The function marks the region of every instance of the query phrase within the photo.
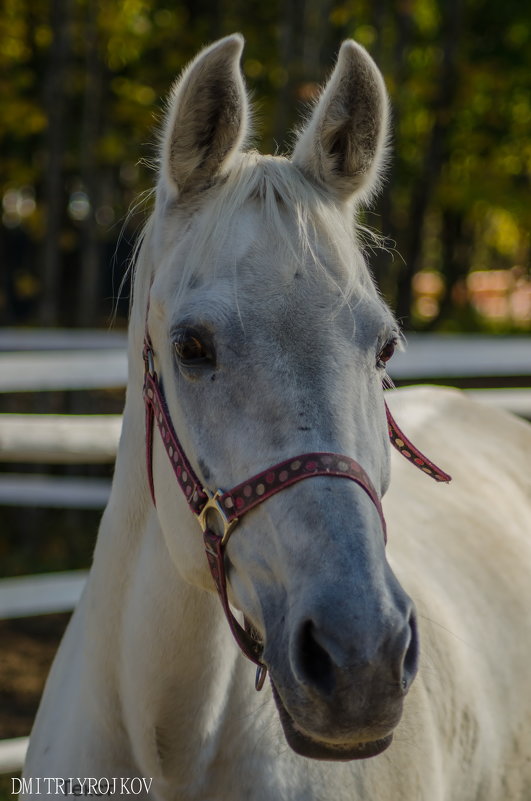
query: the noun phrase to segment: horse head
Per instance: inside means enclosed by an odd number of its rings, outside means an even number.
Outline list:
[[[204,487],[228,489],[267,468],[302,454],[326,452],[346,455],[362,467],[379,499],[389,486],[390,459],[382,380],[398,336],[397,324],[373,285],[354,224],[355,209],[377,189],[386,154],[387,96],[380,73],[364,49],[352,41],[343,43],[334,72],[298,137],[291,158],[262,156],[247,148],[250,111],[239,65],[244,40],[235,34],[205,49],[190,65],[172,90],[162,134],[156,204],[142,244],[142,262],[148,264],[144,316],[173,426],[192,467]],[[380,753],[389,744],[417,668],[418,649],[414,606],[387,563],[381,515],[363,487],[335,476],[319,475],[284,488],[242,518],[226,546],[225,561],[231,605],[243,613],[257,634],[287,741],[298,754],[323,759],[356,759]],[[171,557],[184,579],[202,589],[213,590],[197,524],[176,484],[161,442],[154,438],[153,485],[158,517]]]

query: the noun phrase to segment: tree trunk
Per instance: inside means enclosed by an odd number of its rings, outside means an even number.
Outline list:
[[[472,247],[471,231],[467,228],[465,219],[461,211],[447,209],[443,211],[441,236],[442,266],[445,278],[445,288],[441,298],[438,313],[426,326],[425,330],[435,330],[440,323],[452,317],[454,310],[454,294],[458,285],[465,281],[469,271],[471,259]]]
[[[61,262],[60,237],[64,209],[65,190],[63,176],[67,126],[66,121],[67,100],[65,88],[70,50],[70,40],[71,0],[51,0],[51,25],[53,36],[51,47],[48,73],[46,77],[44,102],[48,120],[48,126],[45,143],[47,159],[44,181],[44,190],[46,210],[46,231],[43,246],[42,277],[42,297],[40,307],[40,322],[45,325],[57,325],[58,319]]]
[[[101,252],[96,214],[101,202],[101,172],[99,168],[97,150],[100,127],[104,68],[100,54],[97,17],[99,0],[92,0],[87,5],[87,14],[84,28],[86,47],[85,70],[85,87],[81,142],[81,171],[82,183],[89,200],[89,207],[87,216],[83,222],[81,249],[81,268],[79,284],[78,323],[83,326],[92,326],[96,321],[100,285],[101,261]]]
[[[386,53],[382,32],[386,26],[385,0],[376,0],[373,5],[371,22],[378,35],[373,50],[376,63],[383,69],[387,68],[391,71],[396,88],[390,121],[391,131],[391,144],[395,146],[400,125],[401,97],[406,92],[410,69],[408,65],[407,54],[412,41],[413,29],[412,13],[408,2],[398,3],[393,12],[395,27],[395,36],[394,45],[390,53]],[[376,216],[380,218],[380,229],[387,246],[392,249],[396,247],[398,239],[398,230],[395,219],[393,191],[394,187],[393,173],[400,154],[395,153],[386,176],[386,180],[375,210]],[[390,259],[394,258],[397,264],[401,263],[400,256],[390,256],[387,250],[376,250],[371,263],[375,278],[384,295],[392,305],[396,301],[395,271],[389,268]]]
[[[277,94],[274,130],[274,141],[280,144],[284,142],[287,133],[293,121],[293,108],[296,101],[296,88],[302,79],[302,67],[304,56],[304,44],[306,32],[306,0],[285,0],[283,7],[283,14],[279,22],[279,63],[287,70],[287,79]]]
[[[434,121],[425,152],[422,169],[418,180],[412,191],[408,215],[408,229],[406,233],[404,251],[405,264],[398,280],[396,310],[397,316],[406,329],[409,322],[413,297],[412,292],[412,283],[414,275],[420,269],[425,215],[436,188],[441,169],[447,157],[448,130],[450,125],[452,107],[456,96],[458,81],[458,43],[461,30],[462,0],[448,0],[441,4],[442,24],[442,38],[444,53],[439,85],[439,90],[432,107]]]

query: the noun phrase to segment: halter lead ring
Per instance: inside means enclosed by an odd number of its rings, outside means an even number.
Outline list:
[[[255,686],[258,691],[262,688],[267,674],[267,668],[262,660],[263,646],[250,623],[245,619],[243,627],[234,616],[228,600],[224,553],[230,535],[242,517],[264,501],[291,485],[308,478],[319,476],[346,478],[358,484],[370,498],[379,516],[385,541],[387,541],[386,526],[380,499],[368,475],[357,461],[341,454],[316,452],[297,455],[257,474],[228,491],[218,490],[213,493],[204,487],[192,468],[177,437],[158,376],[154,366],[154,353],[149,336],[146,331],[143,354],[145,369],[143,393],[145,404],[146,428],[146,462],[151,496],[156,506],[152,463],[153,441],[153,425],[155,421],[178,483],[202,530],[206,555],[213,579],[232,634],[245,656],[257,665]],[[451,478],[423,455],[402,433],[385,403],[390,442],[411,462],[437,481],[449,482]],[[216,533],[208,522],[213,515],[221,524],[221,533]]]

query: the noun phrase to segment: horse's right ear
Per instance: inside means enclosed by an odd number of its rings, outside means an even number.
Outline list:
[[[242,146],[247,130],[248,110],[247,98],[239,64],[244,42],[241,34],[233,34],[217,42],[200,52],[184,71],[171,92],[161,143],[159,186],[161,182],[169,197],[207,188],[221,174],[227,169],[233,156]]]

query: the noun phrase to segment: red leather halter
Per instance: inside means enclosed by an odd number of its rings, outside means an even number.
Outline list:
[[[192,468],[180,444],[173,426],[163,391],[154,366],[154,352],[149,337],[146,332],[143,355],[145,364],[144,391],[146,418],[146,456],[149,485],[153,503],[156,504],[152,464],[153,436],[153,421],[156,423],[178,483],[190,507],[202,528],[207,560],[230,628],[244,655],[257,665],[256,689],[261,689],[268,671],[262,660],[263,647],[252,627],[246,620],[243,628],[233,614],[228,600],[224,558],[224,550],[234,528],[244,515],[261,503],[287,487],[307,478],[322,476],[346,478],[358,484],[368,496],[377,510],[386,542],[386,525],[379,497],[366,472],[356,460],[340,454],[323,452],[301,454],[267,469],[227,491],[218,490],[214,493],[204,487]],[[436,480],[448,482],[451,478],[425,457],[402,433],[396,424],[386,404],[386,411],[390,438],[393,445],[414,464]],[[212,516],[217,516],[222,532],[218,534],[211,526]]]

